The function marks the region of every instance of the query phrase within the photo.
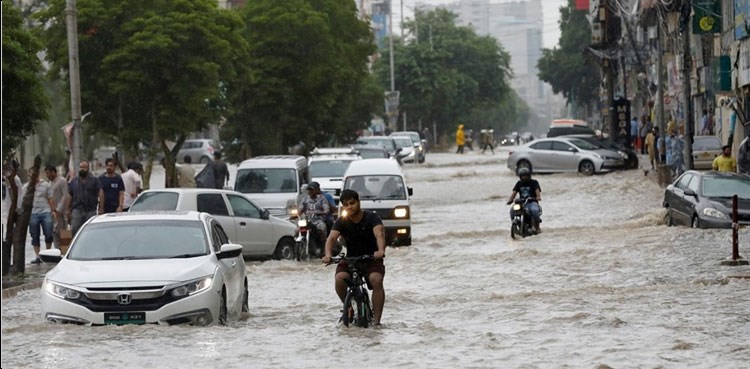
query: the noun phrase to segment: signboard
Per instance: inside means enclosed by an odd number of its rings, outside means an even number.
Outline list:
[[[746,37],[750,36],[750,0],[734,0],[734,32],[735,40],[739,40]]]
[[[722,13],[721,0],[693,0],[693,34],[705,34],[722,33],[722,22],[721,15]]]
[[[630,130],[631,110],[631,104],[629,100],[624,98],[620,98],[613,101],[613,107],[615,110],[616,119],[615,124],[616,141],[629,147],[631,146]]]
[[[750,39],[745,39],[740,44],[739,53],[739,57],[737,61],[737,87],[741,87],[746,85],[750,85]]]

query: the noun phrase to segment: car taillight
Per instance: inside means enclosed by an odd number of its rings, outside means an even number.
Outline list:
[[[208,146],[207,151],[211,154],[215,153],[214,152],[214,148],[212,146]]]

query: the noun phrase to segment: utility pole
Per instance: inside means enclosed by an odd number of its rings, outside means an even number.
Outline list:
[[[403,0],[400,0],[400,5],[401,9],[400,16],[401,20],[400,25],[401,39],[403,43],[404,37],[404,17],[403,19],[404,9]]]
[[[683,48],[683,68],[682,72],[683,86],[683,97],[685,110],[685,114],[684,153],[683,151],[684,164],[687,170],[695,169],[692,156],[692,148],[694,132],[693,109],[691,97],[690,71],[692,67],[692,62],[690,52],[690,20],[684,25],[682,34]]]
[[[73,146],[71,152],[71,163],[69,163],[73,168],[77,168],[79,162],[82,158],[83,150],[82,139],[80,82],[79,69],[78,39],[77,36],[77,15],[76,0],[66,0],[66,6],[65,10],[66,16],[67,34],[69,61],[69,69],[71,100],[71,114],[73,125]]]
[[[657,8],[656,40],[657,44],[657,58],[656,62],[657,66],[657,101],[658,105],[657,112],[657,116],[659,131],[663,143],[666,144],[665,138],[667,134],[664,120],[664,87],[662,55],[663,52],[662,47],[662,38],[667,35],[662,35],[661,28],[661,14]],[[659,153],[658,146],[657,148],[657,153]]]
[[[389,96],[395,93],[394,47],[393,46],[393,28],[392,5],[392,0],[388,0],[388,13],[389,35],[389,45],[390,79],[390,92]],[[396,108],[390,111],[388,127],[392,129],[397,129],[398,117],[398,108],[396,104]]]

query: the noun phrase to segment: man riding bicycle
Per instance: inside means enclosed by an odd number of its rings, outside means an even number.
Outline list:
[[[384,228],[380,217],[373,212],[361,210],[358,192],[348,189],[341,192],[340,205],[347,214],[336,219],[325,245],[325,255],[321,260],[326,265],[331,263],[332,251],[339,236],[343,236],[346,242],[348,257],[355,257],[363,255],[373,255],[374,259],[366,268],[366,282],[372,291],[374,325],[380,325],[385,298],[385,294],[383,286],[383,279],[385,272],[383,260],[385,256],[385,243]],[[335,290],[343,303],[346,296],[347,281],[350,277],[346,261],[341,261],[337,266],[335,274]]]

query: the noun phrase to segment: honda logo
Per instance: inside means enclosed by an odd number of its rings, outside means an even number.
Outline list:
[[[121,293],[123,294],[118,294],[117,299],[118,303],[121,305],[126,305],[130,304],[132,300],[132,296],[131,295],[126,293]]]

